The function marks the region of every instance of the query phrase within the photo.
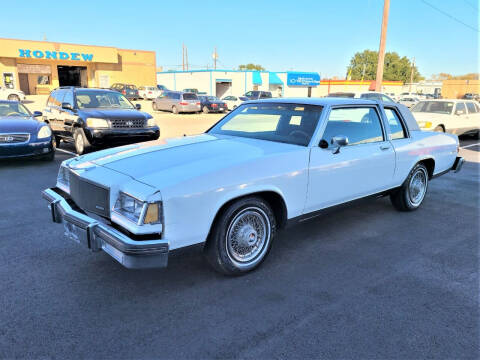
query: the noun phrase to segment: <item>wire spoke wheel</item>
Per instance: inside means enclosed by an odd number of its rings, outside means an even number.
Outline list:
[[[419,168],[410,179],[408,193],[410,201],[413,205],[418,206],[422,202],[427,190],[427,182],[428,176],[426,172],[423,168]]]
[[[255,207],[249,207],[239,212],[232,220],[226,234],[226,247],[227,253],[231,260],[245,265],[255,261],[262,255],[270,240],[271,230],[271,225],[268,217],[262,209]]]

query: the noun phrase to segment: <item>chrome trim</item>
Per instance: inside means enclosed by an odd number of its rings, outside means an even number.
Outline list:
[[[168,262],[169,243],[165,240],[161,239],[136,241],[111,226],[98,221],[73,209],[63,197],[53,189],[47,189],[42,192],[43,198],[47,200],[52,214],[52,221],[56,223],[65,223],[69,226],[76,226],[79,232],[80,244],[86,244],[89,249],[94,252],[102,250],[108,254],[124,266],[128,268],[153,268],[166,267]]]
[[[28,136],[26,141],[22,142],[14,142],[10,143],[4,142],[6,143],[0,142],[0,146],[1,146],[20,145],[29,143],[31,138],[31,134],[29,133],[23,133],[16,132],[12,133],[0,133],[0,136],[5,136],[22,135],[26,135]]]

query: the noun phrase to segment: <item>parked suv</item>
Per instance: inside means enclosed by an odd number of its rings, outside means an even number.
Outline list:
[[[156,111],[161,110],[170,111],[175,114],[185,112],[199,112],[201,109],[201,104],[199,99],[196,94],[192,93],[187,93],[175,91],[166,91],[158,97],[152,101],[152,108]]]
[[[127,99],[132,100],[136,100],[140,97],[139,94],[138,90],[136,86],[131,84],[118,83],[114,83],[110,88],[112,90],[122,93]]]
[[[121,93],[105,89],[62,87],[52,91],[47,101],[46,107],[43,113],[43,120],[49,123],[55,137],[57,147],[61,140],[68,142],[73,142],[77,153],[82,154],[96,147],[109,147],[118,145],[158,139],[160,132],[159,128],[150,114],[140,111],[140,104],[135,106]]]
[[[253,90],[255,91],[250,91],[245,93],[244,96],[251,100],[265,99],[272,98],[272,93],[268,91],[259,91]]]

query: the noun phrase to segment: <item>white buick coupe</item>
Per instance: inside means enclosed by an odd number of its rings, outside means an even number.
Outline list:
[[[308,99],[275,99],[246,102],[224,117],[204,134],[144,143],[100,151],[63,161],[59,172],[56,187],[44,190],[43,196],[49,202],[53,222],[63,223],[66,236],[93,251],[104,251],[128,268],[166,267],[169,251],[204,242],[205,256],[215,269],[225,274],[241,274],[256,268],[266,257],[278,230],[288,224],[321,214],[322,210],[366,197],[389,195],[395,208],[402,211],[412,211],[420,206],[425,197],[430,179],[452,170],[459,171],[464,159],[458,156],[459,143],[456,135],[421,131],[409,110],[403,105],[368,100],[332,98]]]

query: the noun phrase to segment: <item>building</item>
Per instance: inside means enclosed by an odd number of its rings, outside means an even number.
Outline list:
[[[221,98],[228,95],[242,95],[251,90],[271,91],[273,97],[322,97],[334,92],[352,92],[356,93],[367,92],[374,89],[372,81],[329,80],[320,80],[320,75],[315,72],[284,72],[225,70],[193,70],[191,71],[165,71],[157,72],[157,84],[163,85],[172,90],[196,89],[201,92]],[[403,83],[399,81],[383,81],[382,86],[382,92],[400,94]]]
[[[251,90],[270,91],[274,97],[303,97],[312,96],[314,90],[320,83],[320,74],[313,72],[279,72],[243,70],[193,70],[191,71],[169,71],[157,72],[157,84],[163,85],[172,90],[195,89],[220,98],[229,95],[241,95]]]
[[[442,80],[423,80],[416,83],[406,83],[403,87],[402,92],[409,92],[414,93],[429,94],[433,95],[441,93],[442,85]]]
[[[443,80],[442,93],[443,98],[454,99],[462,98],[466,93],[476,94],[480,94],[480,80],[476,79],[469,80]]]
[[[47,94],[53,89],[59,86],[77,86],[109,88],[113,83],[122,82],[137,85],[156,85],[156,54],[152,51],[120,49],[113,47],[71,44],[41,41],[6,39],[0,38],[0,86],[20,89],[27,94]]]

